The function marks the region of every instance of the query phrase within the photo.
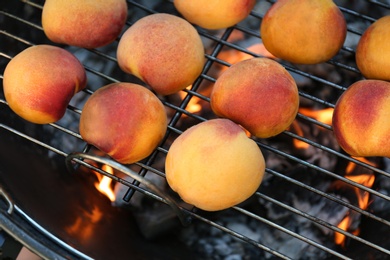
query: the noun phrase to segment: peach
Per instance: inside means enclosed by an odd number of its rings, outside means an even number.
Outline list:
[[[174,6],[183,16],[187,20],[192,23],[200,26],[206,29],[221,29],[235,25],[246,18],[254,7],[256,2],[255,0],[202,0],[193,1],[183,0],[174,0]]]
[[[265,162],[261,151],[258,146],[254,141],[247,137],[243,129],[228,119],[214,119],[197,124],[186,130],[177,138],[173,142],[167,154],[165,168],[167,181],[170,187],[179,194],[184,201],[203,210],[212,211],[222,210],[243,202],[255,193],[262,181],[265,169]]]
[[[74,95],[85,87],[87,79],[85,69],[76,57],[71,53],[59,47],[47,45],[37,45],[28,48],[19,53],[8,63],[4,72],[3,85],[3,89],[5,97],[11,109],[17,114],[28,121],[39,124],[43,124],[52,123],[62,118],[71,99]]]
[[[314,64],[323,62],[328,60],[335,56],[341,48],[346,38],[346,21],[342,13],[332,0],[279,0],[270,7],[263,19],[260,29],[262,40],[267,50],[277,57],[293,63],[302,64]]]
[[[107,45],[115,40],[121,32],[125,24],[127,17],[127,4],[125,0],[46,0],[43,7],[42,14],[42,24],[44,32],[49,39],[53,42],[87,48],[95,48]]]
[[[211,108],[217,116],[227,118],[242,126],[246,129],[253,135],[260,138],[266,138],[274,136],[280,133],[288,128],[295,118],[299,107],[299,98],[297,86],[291,75],[277,62],[267,58],[253,58],[236,63],[228,68],[216,81],[211,94],[210,99]]]
[[[187,87],[192,84],[201,73],[205,61],[203,44],[199,35],[193,26],[184,19],[168,14],[152,14],[140,19],[131,26],[122,36],[118,46],[117,53],[118,64],[123,71],[134,75],[142,80],[146,83],[156,92],[163,95],[167,95],[172,94]]]
[[[335,137],[342,149],[352,156],[362,157],[377,156],[383,156],[390,157],[390,83],[382,80],[360,80],[351,85],[340,97],[335,106],[332,123]]]
[[[385,80],[390,81],[390,47],[389,43],[390,41],[390,15],[381,18],[368,27],[361,37],[358,43],[356,50],[356,62],[359,69],[365,78],[370,79],[374,79]]]
[[[167,116],[163,104],[151,91],[140,85],[131,83],[112,83],[100,88],[91,95],[84,106],[81,113],[79,129],[81,135],[84,140],[110,156],[115,160],[124,164],[130,164],[143,159],[150,155],[160,142],[166,133],[167,125]]]

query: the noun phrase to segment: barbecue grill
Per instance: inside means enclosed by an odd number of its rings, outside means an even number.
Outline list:
[[[137,259],[178,259],[191,257],[203,259],[247,259],[302,258],[340,259],[359,258],[386,259],[390,257],[390,244],[385,237],[390,229],[390,166],[388,158],[352,158],[341,150],[333,138],[329,117],[337,99],[350,84],[362,78],[354,61],[354,50],[361,35],[370,24],[390,11],[390,1],[336,1],[348,22],[348,33],[344,46],[333,59],[323,64],[311,65],[298,65],[278,60],[296,79],[301,100],[300,110],[293,125],[280,135],[269,139],[254,139],[264,154],[267,165],[264,181],[256,194],[242,204],[220,212],[204,212],[182,202],[165,184],[163,162],[172,141],[190,126],[215,117],[209,107],[210,89],[220,73],[233,63],[246,58],[270,55],[262,48],[259,27],[264,14],[274,1],[259,1],[248,18],[236,26],[223,30],[211,31],[196,27],[205,45],[207,58],[201,76],[188,88],[175,95],[159,97],[165,106],[170,120],[167,133],[162,143],[148,158],[133,165],[119,165],[110,161],[82,140],[78,132],[78,122],[83,105],[88,97],[98,88],[112,82],[126,81],[142,84],[139,80],[120,71],[116,63],[115,53],[118,41],[102,48],[87,50],[70,46],[58,45],[74,53],[86,68],[89,82],[87,88],[73,98],[63,119],[53,124],[35,125],[22,120],[10,110],[1,91],[0,96],[0,192],[1,196],[0,225],[3,232],[41,257],[51,259],[102,259],[130,257]],[[55,45],[46,38],[41,27],[40,17],[44,0],[23,1],[3,1],[0,5],[0,72],[4,71],[6,64],[18,53],[29,46],[43,43]],[[128,1],[129,13],[126,29],[143,16],[158,12],[165,12],[178,15],[171,1],[139,1]],[[96,176],[107,176],[118,187],[117,200],[114,204],[94,188]],[[103,164],[113,166],[114,175],[101,168]],[[368,177],[363,182],[359,177]]]

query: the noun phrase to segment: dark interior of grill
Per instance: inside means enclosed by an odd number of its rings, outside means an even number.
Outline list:
[[[351,258],[370,259],[388,259],[390,255],[390,243],[386,238],[390,228],[390,162],[388,158],[376,157],[360,159],[349,156],[341,149],[334,138],[329,118],[339,96],[354,82],[363,78],[355,63],[356,44],[365,29],[377,19],[390,13],[390,1],[335,1],[345,16],[348,26],[347,38],[341,51],[328,62],[314,65],[298,65],[278,60],[293,76],[298,85],[300,97],[300,110],[294,123],[283,133],[268,139],[254,139],[262,151],[266,161],[266,171],[264,179],[257,193],[241,204],[219,212],[206,212],[185,203],[167,186],[164,175],[164,161],[170,145],[188,127],[216,117],[211,110],[209,102],[212,86],[222,71],[232,64],[247,57],[260,57],[266,55],[262,47],[259,27],[265,13],[275,1],[258,1],[249,17],[235,26],[222,30],[206,30],[195,26],[205,44],[206,60],[202,74],[190,88],[168,96],[158,96],[166,108],[169,120],[168,131],[163,143],[146,159],[125,167],[154,183],[174,200],[185,218],[181,220],[163,197],[117,170],[113,176],[100,171],[99,165],[90,161],[72,160],[72,170],[67,169],[66,158],[73,153],[101,154],[80,138],[78,127],[81,110],[89,96],[103,85],[115,82],[133,82],[147,86],[136,78],[121,71],[116,62],[116,50],[119,39],[104,47],[90,50],[52,43],[46,38],[41,25],[42,0],[26,1],[1,1],[0,9],[0,79],[8,62],[17,54],[29,46],[40,44],[52,44],[70,51],[78,57],[86,69],[88,79],[87,88],[73,98],[64,117],[56,123],[44,125],[32,124],[20,118],[9,107],[0,90],[0,187],[2,191],[0,224],[2,229],[20,243],[42,258],[87,259],[121,259],[127,257],[134,259],[285,259],[347,259]],[[173,6],[173,1],[165,0],[153,1],[127,1],[129,13],[124,30],[141,18],[153,13],[169,13],[180,16]],[[107,176],[113,180],[111,185],[116,193],[116,200],[112,202],[94,187],[98,175]],[[358,181],[357,177],[367,177],[367,181]],[[362,197],[368,202],[361,207]],[[341,237],[342,242],[336,242],[335,236]],[[10,207],[8,199],[12,200],[13,212]]]

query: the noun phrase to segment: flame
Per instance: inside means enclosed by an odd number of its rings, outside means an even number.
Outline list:
[[[356,167],[356,163],[350,162],[346,168],[346,178],[350,180],[370,188],[374,184],[375,178],[374,174],[368,174],[350,175]],[[359,208],[366,210],[370,202],[369,199],[370,194],[366,191],[362,190],[358,187],[354,187],[354,190],[357,197],[358,203]],[[351,216],[346,216],[338,225],[339,228],[346,231],[351,224]],[[342,246],[345,246],[345,242],[346,238],[343,234],[336,232],[335,235],[335,243]],[[376,166],[376,164],[371,162],[365,158],[359,157],[353,157],[356,159],[366,163],[373,166]],[[359,235],[359,229],[352,232],[355,235]]]
[[[351,220],[350,216],[346,216],[338,225],[338,229],[339,228],[345,231],[347,230],[347,229],[350,225]],[[338,245],[344,245],[345,241],[345,235],[338,232],[336,232],[335,235],[335,243]]]
[[[374,163],[363,157],[356,157],[352,156],[352,158],[353,158],[360,161],[372,166],[376,167],[377,165]],[[349,162],[346,168],[346,173],[348,174],[352,173],[352,172],[356,167],[357,165],[354,163],[353,162]]]
[[[346,231],[348,228],[352,223],[352,218],[348,215],[339,223],[338,227],[343,230]],[[343,234],[337,232],[335,233],[335,237],[334,239],[336,244],[344,247],[345,245],[346,236]],[[354,231],[353,230],[352,234],[357,236],[358,234],[359,236],[360,230],[358,229]]]
[[[196,113],[202,110],[202,106],[200,103],[201,99],[195,96],[192,96],[188,104],[187,105],[186,110],[191,113]],[[181,99],[181,100],[185,100],[184,99],[187,94],[186,92],[180,90],[179,95]],[[187,89],[190,89],[191,87],[192,86],[188,86]],[[183,116],[188,116],[184,114]]]
[[[344,176],[350,180],[363,185],[367,187],[372,187],[372,184],[373,186],[375,180],[375,176],[372,174],[368,174],[350,175],[356,167],[357,165],[350,161],[346,168],[346,176]],[[369,203],[369,193],[365,191],[363,191],[356,187],[354,187],[355,191],[357,195],[359,206],[362,209],[366,209]],[[361,161],[375,167],[377,166],[376,164],[370,161],[363,157],[352,157],[357,160]]]
[[[345,177],[353,181],[361,184],[367,187],[371,187],[373,184],[375,180],[375,176],[372,174],[362,174],[360,175],[352,176],[347,176]],[[354,187],[356,195],[357,195],[359,207],[364,210],[366,209],[369,204],[369,194],[367,191],[363,191],[356,187]]]
[[[99,181],[100,182],[95,183],[95,185],[96,189],[100,191],[100,192],[108,197],[111,202],[115,201],[115,194],[112,188],[111,187],[112,179],[106,176],[103,176],[99,174],[97,174]],[[101,169],[111,174],[113,174],[114,173],[113,168],[107,165],[103,165]]]
[[[294,138],[293,141],[294,146],[299,149],[307,149],[309,148],[309,144],[300,140]],[[297,120],[294,120],[291,126],[295,131],[298,136],[303,137],[303,133],[302,129],[299,124]]]
[[[242,61],[253,58],[254,56],[250,54],[248,54],[240,50],[233,49],[229,49],[223,51],[218,54],[217,58],[226,62],[230,64],[234,64],[239,62]],[[256,43],[246,48],[247,50],[251,52],[267,58],[276,59],[276,57],[274,56],[267,50],[266,49],[262,43]],[[221,71],[222,72],[228,69],[228,67],[224,66],[220,67]]]
[[[334,108],[328,108],[320,110],[316,110],[305,108],[300,108],[299,111],[302,114],[309,117],[316,119],[316,120],[325,124],[331,125],[332,121],[333,112]],[[293,122],[291,126],[299,137],[304,137],[304,133],[303,133],[302,129],[297,120],[293,121]],[[307,143],[297,139],[294,139],[293,142],[294,146],[299,149],[308,149],[310,145]]]
[[[335,109],[331,108],[328,108],[320,110],[314,110],[306,108],[300,108],[299,111],[302,114],[306,116],[311,117],[322,123],[330,125],[332,124],[333,110]]]

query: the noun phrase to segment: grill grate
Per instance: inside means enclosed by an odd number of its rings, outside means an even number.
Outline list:
[[[379,179],[387,179],[390,175],[385,165],[387,161],[383,158],[376,158],[378,162],[375,166],[344,154],[338,147],[312,137],[304,137],[293,130],[286,131],[279,137],[268,140],[255,140],[267,157],[275,157],[291,165],[296,165],[303,175],[314,175],[313,179],[304,178],[291,172],[285,167],[267,168],[266,173],[268,177],[254,197],[270,210],[276,208],[284,214],[291,214],[294,218],[305,219],[324,230],[327,238],[319,242],[309,234],[302,234],[299,229],[290,227],[287,223],[274,220],[262,211],[242,206],[236,206],[228,210],[284,234],[325,252],[326,258],[337,257],[345,260],[354,256],[348,246],[342,247],[334,245],[331,234],[335,232],[346,235],[355,249],[362,245],[366,248],[366,255],[382,257],[390,256],[390,245],[381,239],[375,240],[368,236],[360,236],[340,228],[337,223],[330,223],[308,208],[298,206],[282,196],[293,197],[297,194],[288,194],[288,189],[283,195],[275,195],[272,191],[279,188],[270,184],[279,182],[295,191],[303,192],[309,196],[325,198],[330,204],[348,211],[352,214],[359,214],[369,223],[375,222],[375,228],[387,230],[390,226],[390,216],[377,212],[372,208],[363,209],[356,203],[352,203],[336,193],[320,187],[315,181],[317,179],[332,183],[342,183],[346,188],[369,194],[371,202],[379,200],[384,210],[390,207],[390,196],[378,185]],[[191,101],[196,98],[208,106],[209,98],[204,90],[215,82],[215,68],[230,66],[230,61],[222,58],[220,54],[229,50],[239,55],[261,56],[244,45],[252,40],[261,43],[258,28],[265,11],[274,1],[264,1],[258,4],[247,20],[236,26],[217,32],[196,28],[207,45],[206,61],[202,74],[190,88],[182,91],[183,95],[179,102],[169,97],[160,97],[171,118],[165,140],[146,161],[137,163],[140,175],[156,175],[164,178],[164,172],[156,163],[159,159],[165,157],[171,141],[190,125],[212,118],[211,113],[197,113],[187,110]],[[325,64],[309,66],[299,66],[282,62],[286,69],[298,79],[299,93],[303,103],[313,108],[333,108],[337,98],[352,82],[362,78],[353,60],[355,44],[365,28],[381,16],[389,13],[390,5],[388,1],[367,1],[359,0],[352,4],[345,0],[338,3],[348,22],[348,32],[347,41],[337,56]],[[39,20],[43,2],[38,0],[16,2],[8,5],[0,4],[0,60],[1,72],[12,57],[25,48],[35,44],[50,43],[45,37]],[[94,50],[82,50],[73,47],[63,46],[80,58],[85,66],[91,83],[80,95],[80,101],[89,96],[99,87],[109,83],[136,79],[122,73],[116,67],[115,49],[117,45],[117,41],[108,46]],[[65,136],[72,145],[69,146],[63,142],[54,143],[32,136],[27,132],[15,129],[6,119],[1,118],[0,126],[4,129],[47,149],[49,153],[65,157],[76,150],[87,152],[91,147],[84,143],[79,134],[77,124],[82,107],[81,102],[69,104],[66,116],[76,122],[76,126],[63,120],[43,127],[55,136]],[[347,164],[351,162],[375,175],[378,179],[372,188],[348,179],[337,167],[330,169],[317,161],[307,160],[298,150],[294,153],[280,143],[302,142],[331,158],[337,158],[338,164]],[[182,208],[193,218],[253,245],[255,249],[283,259],[295,258],[293,254],[275,247],[264,239],[256,240],[219,222],[218,215],[214,216],[197,210],[189,210]],[[161,6],[143,1],[128,1],[130,15],[126,27],[130,26],[141,17],[156,12],[170,12],[175,14],[171,0],[167,1]],[[106,175],[130,188],[123,199],[130,202],[135,190],[164,202],[164,199],[144,188],[136,181],[132,182],[106,173]],[[330,125],[299,112],[296,120],[316,131],[321,131],[330,136],[332,129]],[[1,111],[7,109],[7,102],[0,96]],[[231,41],[236,37],[245,37],[246,41]],[[17,12],[19,8],[28,10],[21,15]],[[8,26],[12,22],[17,27]]]

